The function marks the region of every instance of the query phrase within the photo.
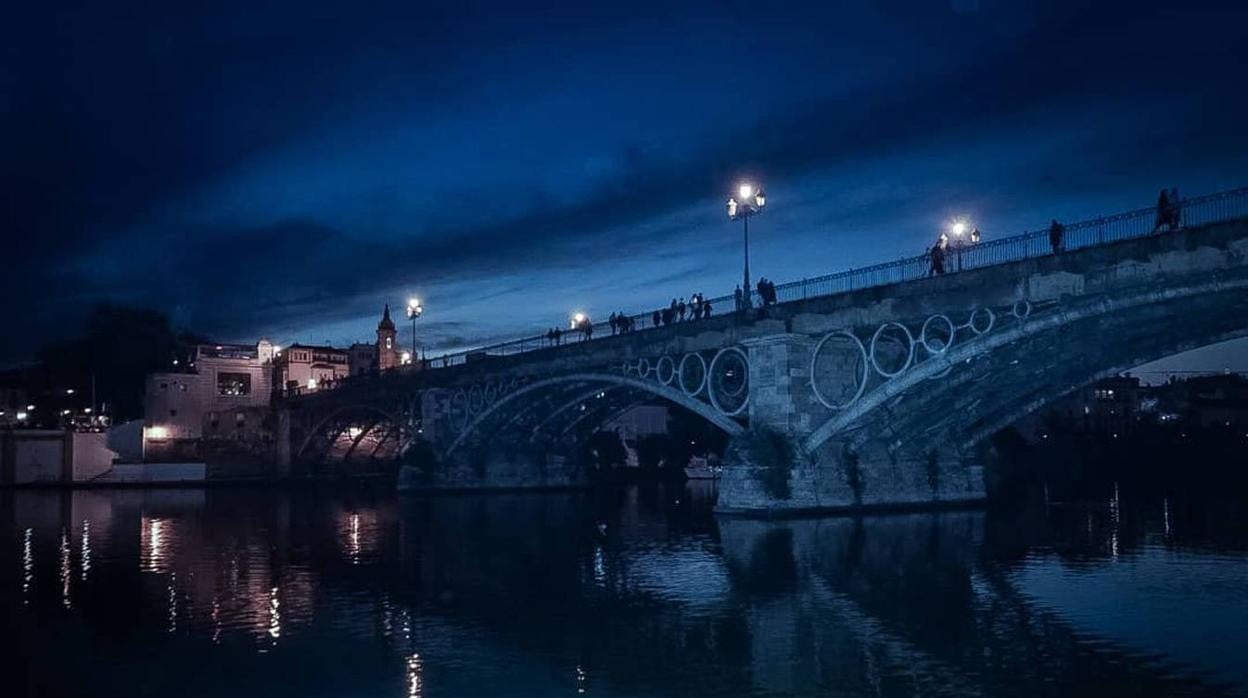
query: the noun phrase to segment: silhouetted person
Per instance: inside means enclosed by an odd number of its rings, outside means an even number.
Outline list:
[[[931,248],[929,255],[930,257],[930,267],[929,276],[943,275],[945,273],[944,264],[944,251],[939,242]]]
[[[652,315],[652,323],[654,327],[659,327],[661,323],[661,310],[655,310]]]
[[[735,308],[738,312],[744,308],[743,295],[741,287],[739,285],[735,288],[734,293]]]
[[[1166,189],[1162,189],[1159,194],[1157,204],[1156,220],[1153,233],[1158,232],[1164,226],[1169,226],[1173,229],[1171,222],[1172,218],[1171,209],[1172,203],[1170,199],[1169,193]]]
[[[711,318],[712,307],[710,301],[704,301],[699,305],[701,306],[702,316],[704,318]]]
[[[1051,249],[1054,254],[1064,251],[1064,237],[1065,229],[1063,225],[1053,218],[1049,231],[1049,238]]]
[[[765,293],[766,287],[766,281],[765,277],[760,277],[756,283],[756,291],[761,303],[765,308],[766,304],[766,297]]]

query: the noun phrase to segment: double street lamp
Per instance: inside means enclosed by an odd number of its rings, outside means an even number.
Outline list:
[[[423,313],[423,307],[417,297],[412,297],[408,299],[406,311],[408,319],[412,322],[412,349],[408,359],[408,363],[415,360],[417,353],[416,330],[416,321]]]
[[[965,247],[977,245],[981,239],[981,234],[977,227],[970,230],[968,235],[969,224],[965,219],[959,218],[950,223],[949,231],[952,235],[953,240],[952,244],[957,254],[957,270],[962,271],[962,251]],[[942,235],[943,241],[948,241],[948,236]]]
[[[748,221],[751,216],[760,213],[765,205],[765,195],[761,188],[756,188],[751,184],[747,182],[739,184],[737,196],[729,198],[726,204],[728,217],[732,220],[740,219],[743,224],[744,256],[744,267],[742,293],[742,305],[747,308],[752,306],[749,267],[749,250]]]

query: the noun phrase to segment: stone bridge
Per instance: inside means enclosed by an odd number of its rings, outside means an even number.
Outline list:
[[[1233,219],[1053,254],[1043,254],[939,276],[784,302],[763,311],[752,310],[504,356],[470,353],[463,364],[378,377],[286,401],[279,419],[284,462],[293,468],[354,468],[403,461],[405,482],[428,487],[562,486],[583,483],[586,475],[573,455],[589,435],[613,417],[638,404],[659,402],[694,413],[731,436],[718,495],[724,512],[930,505],[982,499],[989,437],[1001,428],[1090,382],[1175,353],[1248,334],[1248,220]]]

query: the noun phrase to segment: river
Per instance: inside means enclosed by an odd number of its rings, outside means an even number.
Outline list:
[[[365,488],[36,491],[0,491],[0,625],[5,637],[0,676],[5,696],[448,696],[1121,695],[1248,694],[1248,528],[1243,501],[1135,497],[1116,489],[1077,504],[1043,506],[1037,498],[1008,512],[982,511],[765,522],[713,516],[714,491],[693,482],[685,487],[636,486],[593,492],[412,496]]]

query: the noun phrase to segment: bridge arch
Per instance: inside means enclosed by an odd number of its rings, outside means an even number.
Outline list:
[[[476,415],[462,428],[444,452],[449,456],[491,418],[501,413],[518,400],[550,388],[576,383],[625,388],[647,393],[689,410],[732,436],[745,431],[740,423],[722,413],[713,406],[687,395],[681,390],[652,381],[634,377],[604,373],[572,373],[529,383],[505,395]]]
[[[341,421],[344,416],[355,414],[371,416],[374,420],[367,429],[371,430],[381,423],[390,423],[394,429],[403,430],[405,422],[392,412],[370,404],[360,403],[339,407],[322,417],[306,432],[297,449],[293,451],[296,460],[302,460],[308,453],[309,447],[320,438],[324,437],[330,430],[334,431],[333,437],[328,439],[328,443],[334,443],[350,426],[344,426],[340,429],[334,429]],[[356,449],[354,444],[350,450]],[[382,440],[388,440],[388,435]]]
[[[1214,280],[1208,282],[1142,292],[1120,298],[1108,298],[1076,307],[1057,307],[1054,312],[1033,315],[1029,304],[1023,318],[1007,327],[984,332],[910,367],[906,372],[877,386],[850,406],[832,415],[804,439],[803,446],[812,452],[833,439],[854,431],[851,441],[861,440],[874,430],[858,428],[886,411],[895,416],[904,411],[910,424],[954,419],[935,407],[950,394],[978,380],[1008,382],[1012,374],[1030,373],[1030,382],[1042,386],[1032,391],[1000,390],[998,396],[977,400],[958,411],[958,421],[980,423],[959,435],[960,447],[972,447],[1006,426],[1096,379],[1197,347],[1248,335],[1248,321],[1229,308],[1222,314],[1210,312],[1227,293],[1248,290],[1248,279]],[[1110,359],[1101,367],[1073,361],[1054,365],[1028,364],[1019,359],[999,365],[982,377],[950,382],[941,377],[980,359],[992,359],[1012,344],[1025,356],[1032,345],[1069,327],[1096,328],[1101,321],[1129,315],[1141,319],[1131,338],[1112,333],[1089,340],[1106,345],[1121,344],[1130,357]],[[1187,335],[1157,333],[1148,307],[1181,304],[1183,309],[1200,308],[1203,313],[1157,313],[1155,319],[1175,326],[1177,317],[1198,316]],[[1149,338],[1145,349],[1129,341],[1143,337]],[[904,400],[905,410],[894,409]]]

